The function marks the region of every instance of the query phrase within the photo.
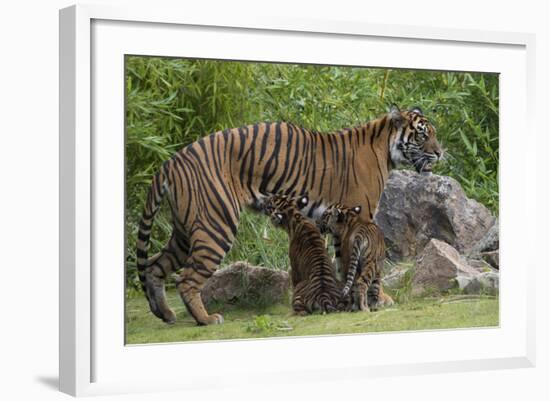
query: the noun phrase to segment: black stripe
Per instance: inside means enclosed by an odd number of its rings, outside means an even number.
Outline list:
[[[150,234],[146,234],[141,231],[138,231],[138,239],[144,242],[147,242],[150,236]]]
[[[319,136],[320,144],[321,142],[322,158],[323,165],[322,172],[318,191],[321,195],[323,192],[323,188],[324,180],[326,172],[326,156],[325,141],[325,137],[323,136]]]
[[[136,254],[137,258],[146,259],[147,259],[147,251],[139,248],[136,250]]]
[[[376,159],[376,164],[378,171],[379,174],[377,178],[378,178],[378,195],[380,195],[382,193],[383,187],[380,182],[381,177],[383,177],[380,165],[379,160],[373,145],[374,138],[374,134],[371,138],[370,143],[371,149]]]
[[[207,245],[199,245],[197,246],[193,246],[191,250],[191,252],[192,254],[202,250],[205,250],[215,255],[221,259],[224,256],[218,252],[213,248]]]
[[[241,168],[240,166],[239,176],[240,180],[244,187],[244,180],[246,168],[246,161],[251,151],[254,147],[255,138],[257,134],[258,130],[258,126],[256,123],[253,127],[253,135],[252,146],[249,147],[245,153],[241,162]],[[243,145],[243,144],[242,140],[241,143],[241,149]],[[239,158],[240,160],[240,155]]]
[[[283,171],[275,185],[271,191],[273,193],[277,193],[282,185],[287,179],[287,174],[289,166],[290,155],[291,151],[292,143],[294,135],[293,131],[290,130],[290,127],[287,126],[287,141],[286,152],[284,156],[284,167]]]
[[[247,135],[243,132],[243,128],[241,127],[242,128],[238,128],[239,137],[240,139],[240,143],[239,152],[237,158],[240,161],[243,153],[244,147],[246,141]],[[247,128],[246,127],[248,133],[248,126]]]
[[[286,186],[285,194],[293,194],[290,196],[294,196],[294,189],[296,184],[298,180],[301,175],[302,167],[302,161],[300,149],[300,139],[303,138],[303,132],[300,127],[292,126],[293,132],[295,132],[295,137],[296,141],[293,147],[294,149],[294,156],[289,176],[287,178],[287,182],[292,182],[291,184]],[[300,160],[297,168],[295,168],[297,162],[299,158]]]
[[[265,129],[264,134],[262,140],[260,154],[258,161],[261,162],[265,154],[268,140],[270,132],[270,127],[271,123],[267,122],[265,124]]]
[[[266,163],[262,173],[261,182],[259,188],[260,193],[267,193],[266,190],[268,184],[269,184],[277,169],[278,162],[277,161],[279,154],[281,143],[281,136],[280,123],[275,124],[275,143],[273,151],[271,155]],[[271,171],[271,167],[273,164],[274,161],[275,163],[272,174]]]
[[[139,230],[148,231],[151,229],[152,223],[151,224],[147,224],[142,220],[139,225]]]
[[[376,134],[376,138],[378,138],[385,126],[387,121],[387,116],[386,116],[384,117],[383,117],[380,123]]]
[[[369,198],[367,194],[365,194],[366,199],[368,207],[369,215],[369,216],[372,221],[373,215],[371,211],[371,207]]]
[[[255,152],[255,146],[259,130],[258,126],[256,124],[253,129],[253,135],[250,148],[251,150],[250,157],[250,161],[248,171],[248,178],[247,185],[249,193],[250,193],[256,202],[256,197],[252,187],[253,176],[254,172]]]
[[[185,163],[188,162],[184,159],[180,159],[182,156],[175,158],[176,163],[177,163],[179,168],[175,168],[178,172],[178,174],[183,173],[185,177],[186,182],[189,183],[190,179]],[[191,202],[192,198],[191,193],[189,188],[189,192],[187,194],[187,202],[185,214],[182,220],[184,224],[188,221],[189,215],[191,211]],[[185,190],[183,181],[183,177],[181,177],[182,183],[182,195]],[[196,186],[190,186],[194,188]]]
[[[313,161],[311,175],[311,183],[310,188],[313,189],[315,181],[315,177],[317,173],[317,144],[319,133],[318,134],[317,132],[312,134],[312,136],[310,140],[310,151],[312,155]]]

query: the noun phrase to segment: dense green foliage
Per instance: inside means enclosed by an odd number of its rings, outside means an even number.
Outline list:
[[[178,149],[213,131],[263,121],[287,120],[313,130],[331,131],[361,123],[381,116],[393,102],[403,108],[414,106],[421,107],[437,128],[437,136],[446,149],[446,160],[435,167],[435,173],[449,175],[458,180],[468,194],[498,214],[498,78],[496,74],[466,73],[276,64],[154,58],[129,56],[126,60],[126,117],[127,269],[130,288],[135,284],[135,241],[139,219],[152,174]],[[241,219],[238,239],[224,263],[244,259],[252,263],[277,268],[287,268],[286,234],[271,228],[266,218],[246,212]],[[152,252],[156,251],[166,242],[170,229],[168,208],[164,207],[156,220],[152,238]]]

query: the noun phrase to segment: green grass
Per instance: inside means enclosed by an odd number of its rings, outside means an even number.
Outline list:
[[[165,324],[151,314],[144,296],[135,296],[127,299],[126,334],[126,344],[135,344],[253,338],[339,334],[461,328],[499,326],[499,313],[498,298],[486,297],[450,296],[435,298],[413,300],[374,312],[345,312],[325,315],[293,316],[289,305],[279,304],[259,309],[255,309],[231,305],[215,305],[208,308],[212,312],[220,312],[224,315],[225,323],[221,325],[199,327],[188,313],[174,291],[168,291],[169,303],[177,313],[178,321],[171,326]]]

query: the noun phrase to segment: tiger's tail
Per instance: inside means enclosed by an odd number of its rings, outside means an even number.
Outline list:
[[[354,247],[352,255],[351,255],[349,268],[345,284],[342,290],[342,297],[346,297],[349,293],[353,284],[358,270],[359,260],[359,249],[356,247]]]
[[[136,246],[137,268],[141,284],[144,291],[147,294],[145,287],[145,270],[148,266],[147,262],[148,258],[149,242],[154,219],[159,209],[162,200],[167,188],[167,163],[165,163],[159,171],[153,178],[139,225],[137,242]]]

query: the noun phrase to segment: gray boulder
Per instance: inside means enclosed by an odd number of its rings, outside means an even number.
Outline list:
[[[471,259],[476,259],[484,261],[494,268],[499,269],[499,225],[497,220],[494,225],[487,232],[480,241],[467,251],[467,253]]]
[[[396,289],[400,288],[407,273],[410,269],[410,265],[397,264],[386,270],[381,281],[384,288]]]
[[[465,294],[477,294],[484,293],[494,295],[498,294],[499,288],[499,274],[493,271],[489,272],[482,273],[473,278],[465,285],[463,289]]]
[[[412,171],[404,170],[392,171],[383,193],[375,217],[375,221],[385,234],[388,256],[394,261],[413,258],[421,252],[429,241],[433,238],[446,242],[462,253],[474,247],[487,233],[497,220],[486,207],[474,200],[468,198],[457,181],[449,177],[436,175],[424,176]]]
[[[249,265],[243,262],[236,262],[230,266],[217,270],[213,276],[209,279],[201,292],[202,301],[207,304],[216,301],[227,303],[245,302],[269,304],[279,302],[286,298],[290,284],[288,272]]]
[[[499,251],[498,249],[494,251],[482,252],[480,255],[482,259],[494,268],[499,269]]]
[[[499,247],[499,224],[497,219],[484,236],[471,248],[467,251],[471,255],[477,255],[485,252],[489,252],[498,251]]]

